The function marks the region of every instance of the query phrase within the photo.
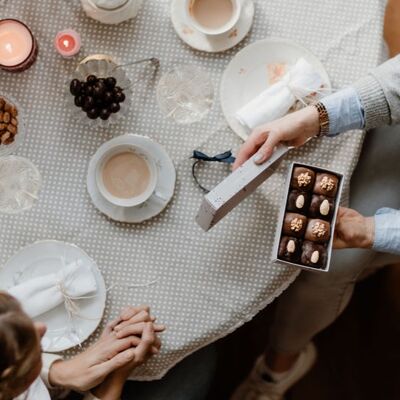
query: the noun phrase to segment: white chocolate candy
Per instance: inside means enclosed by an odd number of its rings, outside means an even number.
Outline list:
[[[317,250],[313,252],[311,256],[311,259],[310,259],[313,264],[316,264],[319,260],[319,250],[318,252]]]
[[[299,195],[296,200],[296,206],[298,209],[302,209],[304,205],[305,201],[304,195]]]
[[[327,216],[329,214],[330,208],[329,202],[326,198],[320,205],[320,211],[321,215]]]
[[[296,248],[296,246],[294,240],[289,240],[287,244],[286,250],[287,248],[288,253],[294,253]]]

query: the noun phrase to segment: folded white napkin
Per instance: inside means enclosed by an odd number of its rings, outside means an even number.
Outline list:
[[[70,304],[71,300],[74,301],[79,300],[80,297],[94,293],[97,289],[97,284],[90,265],[85,265],[80,259],[67,265],[57,272],[31,279],[9,289],[9,293],[19,300],[25,312],[32,318],[44,313],[56,307],[63,302]]]
[[[271,86],[236,112],[235,116],[240,123],[247,128],[252,129],[262,124],[272,121],[285,115],[297,100],[303,99],[315,92],[319,92],[324,82],[320,74],[314,68],[314,67],[303,58],[300,58],[293,67],[291,67],[281,80]]]

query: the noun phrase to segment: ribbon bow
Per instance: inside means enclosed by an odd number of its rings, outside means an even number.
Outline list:
[[[196,183],[206,194],[210,191],[201,185],[198,180],[195,169],[197,164],[201,161],[212,162],[218,162],[228,164],[234,164],[235,158],[230,150],[220,154],[213,156],[209,156],[204,153],[197,150],[194,150],[191,158],[196,160],[192,166],[192,175]]]

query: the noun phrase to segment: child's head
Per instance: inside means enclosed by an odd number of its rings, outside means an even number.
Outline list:
[[[42,365],[41,360],[41,356],[40,337],[45,333],[45,327],[39,324],[34,324],[32,320],[24,313],[16,299],[4,292],[0,292],[0,400],[9,400],[26,391],[33,382],[38,377]]]

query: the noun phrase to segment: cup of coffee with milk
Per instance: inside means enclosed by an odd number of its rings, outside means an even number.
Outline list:
[[[122,207],[132,207],[137,206],[145,202],[153,193],[157,183],[158,173],[156,163],[149,152],[137,145],[118,145],[105,152],[99,160],[96,167],[96,181],[98,189],[104,198],[114,205]]]
[[[221,35],[230,31],[237,23],[240,17],[242,9],[241,4],[242,0],[185,0],[185,10],[186,16],[192,27],[203,34],[212,36]]]

